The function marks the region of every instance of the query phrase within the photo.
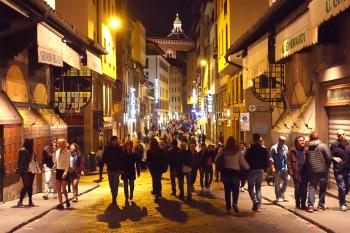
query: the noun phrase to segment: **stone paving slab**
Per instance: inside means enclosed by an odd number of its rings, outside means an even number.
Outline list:
[[[49,199],[45,201],[42,197],[43,195],[42,193],[38,193],[33,195],[33,203],[36,205],[33,207],[27,207],[28,199],[26,196],[23,202],[24,207],[17,207],[18,199],[6,202],[0,205],[0,232],[13,232],[23,226],[41,217],[46,214],[50,211],[55,208],[58,203],[58,198],[54,198],[52,193],[50,194]],[[89,192],[100,186],[95,183],[83,183],[79,185],[79,196]],[[70,201],[73,197],[73,193],[69,193]],[[71,203],[73,207],[74,204]]]
[[[262,189],[262,194],[263,198],[287,210],[308,221],[318,226],[327,232],[335,232],[339,233],[344,232],[349,232],[350,222],[350,208],[347,212],[343,212],[339,210],[339,203],[338,199],[333,196],[327,195],[326,198],[326,204],[327,210],[322,212],[315,211],[311,213],[301,210],[295,208],[294,193],[294,187],[288,187],[286,193],[285,192],[286,201],[282,202],[276,202],[275,199],[274,186],[269,186],[265,183]],[[315,203],[316,207],[318,203],[318,195]]]

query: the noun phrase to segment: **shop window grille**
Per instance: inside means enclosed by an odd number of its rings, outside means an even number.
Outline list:
[[[255,97],[264,102],[284,102],[285,88],[285,80],[284,78],[285,74],[285,70],[284,64],[270,64],[267,71],[261,75],[253,79],[253,86],[252,90]]]

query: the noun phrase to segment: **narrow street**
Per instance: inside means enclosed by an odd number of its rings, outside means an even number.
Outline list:
[[[100,182],[100,187],[82,196],[77,204],[73,204],[69,210],[53,210],[41,218],[23,227],[16,232],[106,232],[118,231],[128,233],[137,232],[148,233],[177,232],[181,233],[232,232],[320,232],[324,232],[287,211],[268,202],[264,201],[261,213],[254,213],[250,211],[251,203],[247,192],[241,193],[239,201],[240,214],[229,214],[225,212],[222,184],[217,182],[213,182],[213,191],[209,194],[200,195],[200,192],[195,192],[194,201],[190,203],[183,202],[177,198],[170,195],[170,183],[168,172],[163,179],[163,199],[159,203],[155,203],[151,194],[151,178],[148,172],[143,172],[135,185],[135,198],[129,205],[125,204],[122,185],[120,186],[117,206],[111,204],[108,181]],[[91,181],[95,180],[98,176],[90,176]],[[197,181],[197,189],[199,189]]]

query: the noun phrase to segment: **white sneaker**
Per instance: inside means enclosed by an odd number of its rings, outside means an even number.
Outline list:
[[[347,206],[346,205],[342,205],[340,208],[340,211],[347,211]]]
[[[244,187],[241,187],[241,192],[245,192],[245,191]]]
[[[283,198],[279,197],[281,198],[279,198],[275,201],[279,202],[283,202],[284,201]]]

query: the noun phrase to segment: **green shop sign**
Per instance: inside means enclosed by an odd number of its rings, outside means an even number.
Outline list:
[[[306,42],[306,37],[305,32],[302,33],[288,40],[284,43],[282,45],[282,53],[286,53],[290,51],[292,49]]]
[[[325,3],[326,3],[325,8],[326,6],[326,12],[329,13],[332,9],[333,7],[334,9],[339,7],[340,6],[344,3],[349,2],[349,0],[326,0]]]

